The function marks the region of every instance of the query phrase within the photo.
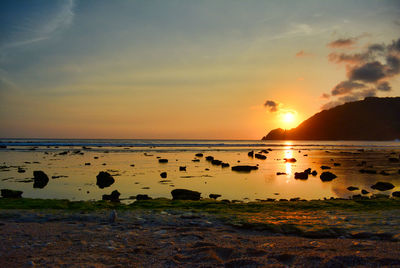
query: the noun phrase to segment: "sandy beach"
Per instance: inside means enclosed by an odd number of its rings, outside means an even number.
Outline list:
[[[0,267],[7,267],[285,267],[289,266],[304,267],[400,267],[400,250],[399,233],[368,232],[369,227],[364,233],[359,232],[348,235],[333,234],[326,231],[307,235],[311,237],[276,233],[260,228],[228,224],[212,214],[176,210],[146,211],[118,211],[116,222],[110,223],[109,218],[110,211],[85,212],[14,210],[1,210],[0,237],[2,242],[0,246]],[[391,218],[387,215],[399,215],[398,211],[388,211],[382,221],[391,219],[392,226],[400,224],[400,217]],[[362,215],[360,220],[367,222],[373,213]],[[306,218],[308,213],[297,211],[296,216]],[[270,220],[278,225],[282,218],[275,218]]]

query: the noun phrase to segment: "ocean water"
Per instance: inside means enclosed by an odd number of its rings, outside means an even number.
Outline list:
[[[0,189],[6,188],[24,191],[23,197],[42,198],[55,198],[75,200],[99,200],[102,196],[116,190],[129,202],[129,198],[138,194],[147,194],[153,198],[160,197],[171,198],[171,189],[182,188],[200,191],[205,198],[212,193],[222,195],[221,199],[249,201],[261,200],[269,198],[286,199],[298,197],[304,199],[317,199],[335,197],[347,198],[355,194],[360,194],[361,188],[371,192],[389,194],[393,191],[400,190],[400,163],[390,162],[388,158],[400,158],[400,142],[350,141],[296,141],[194,140],[80,139],[0,139]],[[108,171],[115,179],[115,184],[101,190],[96,184],[96,175],[101,171]],[[49,183],[43,189],[33,188],[33,170],[42,170],[50,177]],[[390,181],[397,187],[389,191],[379,192],[369,187],[378,181]],[[308,168],[318,171],[318,176],[310,176],[307,180],[294,179],[294,173],[303,171]],[[240,173],[230,170],[234,165],[258,165],[259,169],[248,173]],[[266,161],[249,157],[247,153],[252,150],[256,152],[269,148]],[[322,182],[319,177],[322,171],[330,171],[337,175],[337,179],[330,182]],[[213,165],[204,158],[209,155],[231,165],[227,168]],[[360,173],[360,169],[375,169],[377,174]],[[286,163],[283,158],[296,158],[296,163]],[[169,163],[163,164],[158,162],[158,158],[167,158]],[[360,190],[348,191],[348,186],[357,186]],[[167,179],[160,178],[160,172],[167,172]],[[331,170],[322,170],[321,165],[329,166]],[[204,157],[196,157],[195,153],[203,153]],[[180,166],[185,166],[187,171],[180,171]],[[25,170],[24,174],[18,172],[18,168]],[[276,175],[283,171],[286,175]]]

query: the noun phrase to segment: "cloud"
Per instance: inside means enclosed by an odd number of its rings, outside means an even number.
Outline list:
[[[68,27],[72,24],[74,17],[75,0],[68,0],[63,2],[59,5],[55,0],[52,4],[56,5],[56,11],[51,13],[45,12],[45,8],[39,19],[32,14],[32,18],[28,15],[25,21],[21,22],[20,21],[21,25],[14,25],[13,29],[22,29],[13,33],[14,38],[11,39],[1,45],[2,49],[18,47],[24,46],[39,42],[51,38],[53,34],[60,30]],[[24,22],[27,22],[25,26]]]
[[[271,100],[267,100],[264,104],[264,106],[268,109],[269,109],[270,112],[277,112],[279,108],[279,103],[276,102]]]
[[[382,91],[391,91],[391,87],[387,81],[382,81],[384,82],[380,82],[377,86],[377,90]]]
[[[328,44],[328,47],[335,48],[350,48],[357,43],[358,37],[354,37],[356,38],[341,38],[333,41]]]
[[[352,81],[343,81],[341,82],[333,88],[331,92],[332,96],[341,95],[346,94],[350,92],[354,89],[364,88],[365,86],[364,84]]]
[[[385,73],[384,70],[385,66],[379,62],[377,61],[373,61],[375,62],[369,62],[351,69],[348,73],[348,78],[351,80],[357,80],[365,82],[376,82],[381,79],[385,77]]]
[[[347,79],[337,84],[331,91],[331,96],[337,98],[323,105],[322,109],[331,108],[346,102],[359,100],[366,97],[375,96],[379,93],[392,91],[389,81],[400,74],[400,38],[386,45],[381,43],[371,44],[360,51],[353,53],[341,53],[333,52],[328,55],[329,61],[338,64],[344,63],[346,66],[346,73]],[[343,38],[330,43],[332,48],[340,48],[340,44],[347,44]],[[361,37],[349,38],[354,41]]]
[[[303,50],[302,50],[298,52],[297,52],[295,56],[298,57],[305,57],[313,55],[310,53],[308,53]]]

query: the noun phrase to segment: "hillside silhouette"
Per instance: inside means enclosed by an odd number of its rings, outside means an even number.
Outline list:
[[[350,102],[330,109],[321,111],[303,122],[297,127],[289,130],[285,130],[280,128],[272,130],[266,136],[261,139],[266,140],[391,140],[400,139],[400,97],[388,98],[368,97],[361,101]]]

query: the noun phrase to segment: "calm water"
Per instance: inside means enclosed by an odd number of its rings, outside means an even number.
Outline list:
[[[50,198],[59,198],[75,200],[98,200],[105,194],[117,189],[121,194],[121,199],[140,194],[147,194],[153,197],[171,197],[170,193],[172,189],[181,188],[196,190],[202,193],[202,197],[207,197],[211,193],[221,194],[223,199],[253,200],[271,198],[291,198],[318,199],[326,197],[348,197],[354,194],[359,194],[362,188],[372,193],[371,185],[378,181],[388,181],[393,183],[397,188],[383,193],[389,194],[393,191],[400,190],[400,164],[387,161],[389,157],[400,157],[400,142],[336,141],[239,141],[209,140],[205,141],[193,140],[122,140],[20,139],[0,139],[0,146],[7,146],[0,150],[0,188],[7,188],[24,191],[23,197]],[[258,165],[259,169],[250,173],[237,173],[228,168],[213,165],[204,158],[209,155],[232,165]],[[51,179],[44,189],[33,189],[33,182],[28,181],[34,170],[43,170]],[[114,176],[116,182],[108,188],[100,189],[96,186],[96,176],[100,171],[107,171]],[[331,171],[339,177],[331,182],[322,182],[319,177],[322,165],[331,166]],[[306,181],[294,179],[294,172],[304,171],[308,167],[319,172],[317,177],[310,176]],[[252,150],[256,152],[267,148],[271,149],[265,161],[248,157],[247,152]],[[390,175],[372,174],[360,174],[359,169],[368,167],[359,167],[361,161],[366,161],[369,169],[373,168],[379,172],[386,171]],[[285,163],[283,158],[297,158],[297,163]],[[166,164],[159,164],[157,157],[166,158],[170,161]],[[356,186],[360,189],[352,192],[347,190],[347,186]],[[165,171],[168,175],[166,179],[162,179],[159,174]],[[195,157],[195,153],[203,153],[205,157]],[[25,173],[18,173],[18,167],[24,168]],[[179,171],[179,166],[186,166],[186,171]],[[285,172],[286,175],[276,175],[277,172]],[[52,176],[66,176],[53,179]],[[192,162],[197,158],[200,162]],[[333,166],[337,162],[341,166]],[[67,151],[65,155],[59,154]]]

